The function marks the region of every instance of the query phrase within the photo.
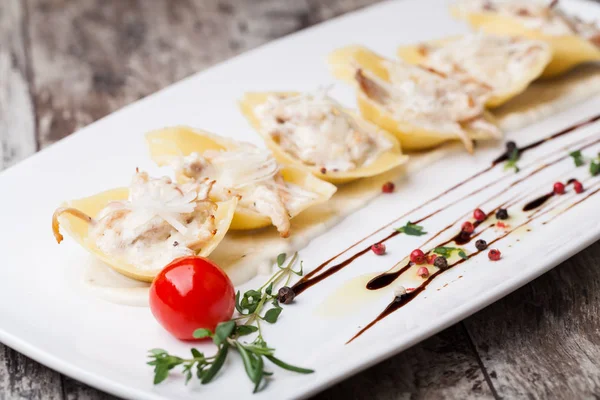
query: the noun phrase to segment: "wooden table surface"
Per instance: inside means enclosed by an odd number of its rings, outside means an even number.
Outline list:
[[[188,75],[271,40],[371,3],[375,0],[79,0],[0,0],[0,168],[7,167],[99,118]],[[555,269],[478,313],[404,352],[318,395],[314,399],[503,398],[596,398],[600,397],[600,246],[599,242]],[[0,399],[104,399],[110,396],[64,376],[0,344]]]

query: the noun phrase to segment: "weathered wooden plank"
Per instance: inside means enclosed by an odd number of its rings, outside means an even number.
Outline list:
[[[62,376],[62,380],[63,390],[64,395],[63,400],[116,400],[117,398],[108,394],[104,393],[65,376]]]
[[[484,399],[495,398],[480,367],[475,353],[469,344],[464,328],[457,324],[392,358],[379,364],[364,372],[333,387],[314,397],[314,400],[339,399],[461,399]]]
[[[505,398],[528,398],[535,399],[558,398],[597,398],[600,393],[600,261],[600,241],[553,270],[466,320],[466,324],[486,368],[490,372],[491,380],[500,395]]]
[[[46,0],[28,0],[31,18],[30,28],[34,83],[41,145],[46,145],[67,135],[73,131],[127,104],[208,66],[282,35],[292,32],[305,26],[303,15],[309,12],[305,1],[285,2],[274,0],[251,2],[180,0],[176,2],[164,0],[150,2],[139,0],[88,0],[73,2]]]
[[[13,164],[36,151],[34,113],[27,78],[28,62],[25,51],[25,39],[23,35],[23,28],[25,13],[20,0],[2,0],[0,4],[0,170]],[[61,399],[62,393],[59,374],[0,344],[0,399],[36,398]]]
[[[27,76],[28,68],[25,51],[25,39],[23,35],[23,26],[24,12],[20,0],[5,0],[0,3],[0,170],[13,164],[36,151],[35,132],[35,122],[32,102],[30,97]]]

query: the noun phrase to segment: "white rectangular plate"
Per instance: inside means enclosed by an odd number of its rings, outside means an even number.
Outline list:
[[[149,159],[143,139],[144,132],[167,125],[186,124],[258,144],[260,140],[237,110],[236,101],[247,91],[282,90],[310,90],[333,83],[324,61],[332,49],[349,44],[364,44],[392,58],[398,45],[468,31],[465,25],[450,18],[445,0],[407,0],[387,2],[353,13],[264,46],[183,81],[103,119],[8,170],[0,175],[2,203],[0,290],[0,341],[52,368],[113,394],[138,399],[249,397],[251,387],[236,356],[232,358],[221,375],[210,386],[184,385],[182,377],[175,377],[154,388],[151,368],[145,365],[147,349],[160,347],[176,354],[186,354],[190,346],[173,339],[158,326],[147,308],[127,307],[106,302],[76,288],[75,281],[91,257],[70,240],[57,247],[50,230],[50,216],[60,202],[128,183],[135,166],[157,172]],[[549,224],[532,226],[532,232],[515,235],[498,244],[505,257],[494,264],[479,256],[454,268],[434,281],[424,294],[347,346],[345,342],[360,328],[374,318],[391,299],[391,289],[374,296],[347,296],[353,312],[343,313],[323,306],[325,299],[344,284],[361,275],[386,270],[424,240],[404,235],[388,242],[388,255],[379,258],[370,253],[300,296],[294,305],[286,308],[278,324],[266,328],[265,336],[281,358],[295,364],[316,368],[316,374],[301,376],[276,369],[276,377],[256,398],[305,397],[402,350],[464,318],[543,273],[600,238],[600,226],[597,222],[597,199],[581,203]],[[308,271],[388,221],[450,187],[464,177],[488,166],[491,160],[501,152],[501,145],[479,148],[473,157],[454,146],[444,151],[449,154],[400,181],[395,195],[381,196],[313,242],[299,254]],[[523,145],[590,117],[600,109],[599,95],[528,127],[510,133],[508,137]],[[432,233],[492,194],[493,190],[474,195],[427,222],[426,229]],[[524,189],[547,191],[542,185],[556,177],[585,176],[585,169],[574,171],[572,161],[566,160],[526,183]],[[600,125],[596,123],[524,155],[524,165],[577,138],[598,136]],[[569,9],[588,17],[600,17],[599,7],[587,2],[566,2]],[[354,104],[352,90],[339,83],[332,93],[345,103]],[[443,200],[449,202],[474,188],[467,185]],[[483,179],[494,180],[505,174],[500,167]],[[239,289],[248,289],[266,278],[260,277]],[[210,345],[200,345],[210,353]],[[435,203],[422,211],[435,209]]]

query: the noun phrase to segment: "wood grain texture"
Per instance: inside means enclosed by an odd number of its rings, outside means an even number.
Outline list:
[[[29,68],[25,50],[26,39],[23,34],[25,11],[20,0],[2,0],[0,4],[0,169],[10,166],[36,151],[35,130],[35,121],[32,102],[30,97],[27,72]]]
[[[26,16],[20,0],[1,0],[0,5],[0,170],[10,166],[36,151],[34,111],[30,95],[27,76],[28,62],[26,55],[26,40],[23,29]],[[30,399],[35,398],[62,399],[62,394],[59,374],[0,344],[0,399]]]
[[[493,399],[494,397],[479,364],[474,350],[470,345],[464,329],[461,325],[457,324],[394,357],[379,364],[364,372],[333,387],[314,397],[314,400],[345,399],[379,399],[383,400],[424,398],[465,400],[470,399]]]
[[[90,0],[74,1],[52,0],[27,0],[30,11],[31,54],[40,143],[44,146],[53,142],[127,104],[220,61],[269,41],[339,14],[374,2],[374,0],[335,0],[322,4],[318,1],[282,1],[278,0],[240,1],[158,0],[154,1],[132,0]]]
[[[505,398],[529,398],[536,399],[559,398],[569,399],[580,398],[599,398],[600,389],[600,241],[553,270],[466,320],[466,325],[486,368],[490,372],[491,380],[499,395]]]

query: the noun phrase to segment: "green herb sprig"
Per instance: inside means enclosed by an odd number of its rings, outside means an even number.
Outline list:
[[[592,160],[590,164],[590,170],[589,168],[590,174],[593,176],[597,176],[599,173],[600,175],[600,152],[596,160]]]
[[[600,174],[600,152],[596,159],[591,159],[590,162],[589,171],[591,176],[596,176]],[[585,165],[586,161],[585,157],[583,155],[580,150],[569,153],[569,154],[573,159],[575,166],[578,167]]]
[[[582,154],[580,150],[579,150],[569,153],[569,154],[572,158],[576,167],[579,167],[584,165],[585,163],[585,161]]]
[[[248,290],[242,296],[238,290],[236,295],[235,304],[236,309],[240,315],[232,320],[220,323],[213,332],[203,328],[195,330],[193,334],[194,338],[211,338],[217,349],[215,355],[209,357],[195,348],[191,348],[191,358],[183,358],[169,354],[165,349],[153,349],[148,352],[150,360],[147,364],[154,367],[154,384],[158,384],[164,381],[169,375],[170,371],[177,367],[181,367],[181,371],[185,377],[186,385],[195,375],[203,385],[211,382],[224,365],[225,361],[232,350],[238,353],[241,358],[247,375],[254,386],[254,393],[265,387],[266,378],[273,374],[265,369],[265,360],[283,369],[304,374],[313,373],[312,369],[301,368],[287,363],[275,357],[275,349],[269,347],[263,337],[261,322],[266,322],[272,324],[277,321],[283,309],[279,304],[275,288],[281,286],[287,286],[294,275],[303,276],[302,261],[298,271],[294,270],[294,265],[297,260],[297,254],[293,255],[284,267],[287,255],[281,253],[277,258],[278,271],[269,278],[266,283],[256,290]],[[240,338],[257,332],[256,338],[249,343],[243,342]]]
[[[514,148],[510,153],[507,161],[504,166],[504,170],[514,169],[515,173],[519,172],[520,170],[517,164],[518,161],[520,157],[520,153],[518,148]]]
[[[424,227],[414,224],[410,222],[407,222],[404,226],[394,229],[397,231],[404,234],[414,236],[420,236],[425,235],[428,233],[424,231]]]
[[[451,257],[454,252],[457,252],[458,256],[466,260],[468,257],[465,252],[464,249],[460,248],[452,247],[445,247],[441,246],[443,247],[437,247],[432,250],[432,252],[448,259]]]

